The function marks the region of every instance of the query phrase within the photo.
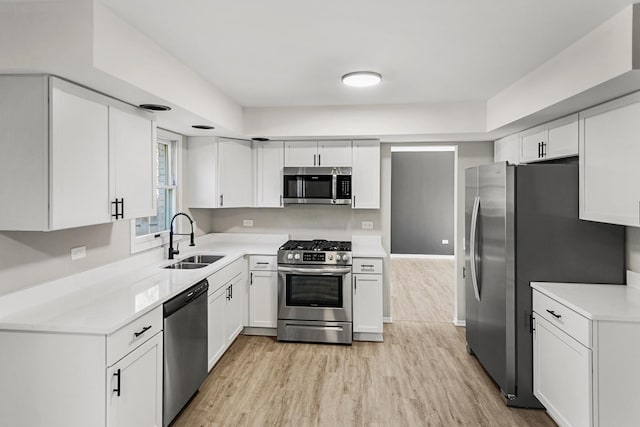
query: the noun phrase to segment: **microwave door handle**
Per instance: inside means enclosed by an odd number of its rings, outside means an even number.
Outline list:
[[[305,193],[304,181],[303,177],[299,176],[297,178],[297,197],[300,198],[305,198],[305,196],[304,191]]]
[[[337,198],[337,174],[335,173],[333,173],[332,178],[332,199],[335,201]]]

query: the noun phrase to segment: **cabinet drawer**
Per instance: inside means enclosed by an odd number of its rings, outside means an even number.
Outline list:
[[[564,332],[587,347],[591,349],[591,321],[557,301],[535,290],[533,292],[533,310],[537,316],[542,317],[557,327]]]
[[[107,337],[107,366],[110,366],[125,356],[140,345],[147,341],[156,334],[163,329],[163,307],[160,306],[128,324]]]
[[[244,273],[245,279],[247,276],[246,268],[247,268],[246,258],[244,257],[235,261],[209,276],[207,279],[209,283],[209,287],[208,294],[209,296],[216,292],[219,288],[227,284],[237,276]]]
[[[250,270],[258,270],[277,271],[277,256],[250,256]]]
[[[352,268],[354,274],[382,274],[382,259],[366,258],[353,258],[353,264]]]

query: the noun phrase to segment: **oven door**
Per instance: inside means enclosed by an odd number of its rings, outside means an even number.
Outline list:
[[[278,318],[289,320],[312,320],[352,322],[352,298],[351,267],[330,267],[326,266],[298,267],[278,266]]]

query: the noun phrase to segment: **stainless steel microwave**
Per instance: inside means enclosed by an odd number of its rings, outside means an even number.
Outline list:
[[[332,204],[334,205],[351,204],[352,187],[351,186],[351,168],[338,168],[324,167],[302,168],[285,167],[283,170],[283,202],[286,204]]]

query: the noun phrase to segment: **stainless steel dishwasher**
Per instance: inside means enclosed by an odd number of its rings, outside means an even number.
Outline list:
[[[209,285],[206,279],[179,294],[164,304],[164,369],[163,400],[163,426],[168,426],[189,400],[198,390],[207,376],[207,339],[208,335],[207,320],[207,293]]]

